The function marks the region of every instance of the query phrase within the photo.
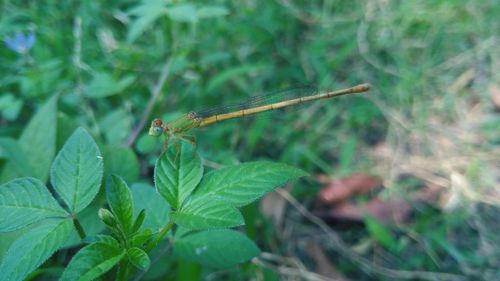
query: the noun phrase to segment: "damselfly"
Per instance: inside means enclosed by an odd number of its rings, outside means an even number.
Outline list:
[[[222,121],[247,116],[254,115],[263,112],[279,109],[312,101],[331,98],[343,95],[365,92],[370,89],[370,85],[365,83],[350,88],[328,92],[318,93],[315,87],[307,87],[295,88],[277,92],[267,95],[253,97],[243,102],[228,106],[220,106],[198,112],[192,111],[172,121],[167,123],[157,118],[153,120],[149,129],[149,135],[156,136],[165,135],[164,149],[166,148],[170,139],[174,137],[186,142],[196,145],[195,137],[187,131],[195,128],[207,126]]]

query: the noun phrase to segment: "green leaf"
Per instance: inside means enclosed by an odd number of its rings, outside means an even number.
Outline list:
[[[143,224],[145,219],[146,213],[145,209],[142,209],[137,216],[134,222],[131,232],[134,233],[138,231],[141,227]]]
[[[248,74],[254,72],[262,71],[265,68],[261,65],[244,65],[240,66],[234,67],[221,72],[212,78],[210,80],[206,88],[208,92],[212,92],[216,90],[225,83],[229,81],[234,80],[236,77]]]
[[[146,134],[142,134],[138,139],[135,147],[137,152],[140,154],[149,154],[156,150],[159,146],[160,140],[161,142],[160,138],[153,138],[150,136]]]
[[[79,127],[75,119],[63,113],[59,113],[57,117],[57,123],[56,146],[56,151],[59,151],[64,145],[64,144],[74,131]]]
[[[145,229],[141,230],[133,236],[130,240],[130,246],[135,247],[142,247],[148,241],[153,237],[153,232],[150,230],[152,229]]]
[[[0,218],[0,232],[4,232],[16,230],[30,224],[35,223],[47,218],[64,217],[69,215],[57,202],[52,196],[43,183],[36,179],[32,178],[18,178],[0,186]]]
[[[204,229],[225,228],[238,226],[244,224],[244,220],[240,212],[234,207],[229,205],[225,202],[204,197],[202,198],[193,198],[186,202],[186,206],[181,209],[178,213],[173,213],[172,216],[175,222],[181,226],[191,229]]]
[[[127,250],[127,255],[129,260],[134,266],[143,271],[145,271],[149,268],[150,264],[150,259],[148,255],[142,249],[135,247],[131,248]]]
[[[171,56],[170,59],[170,71],[171,75],[185,73],[182,71],[186,70],[193,65],[193,63],[186,54],[190,51],[185,50],[183,51]]]
[[[64,244],[73,226],[71,220],[56,220],[44,223],[41,225],[32,229],[17,239],[11,246],[6,254],[0,267],[0,281],[9,281],[24,280],[26,276],[38,267],[57,250]]]
[[[175,265],[176,267],[176,276],[177,280],[203,280],[204,273],[203,275],[204,268],[198,263],[180,259],[176,259]]]
[[[103,160],[99,150],[92,137],[80,126],[67,141],[55,159],[51,169],[51,182],[57,192],[67,205],[72,213],[76,214],[90,204],[98,192],[101,184],[103,169]]]
[[[372,235],[373,239],[388,249],[394,249],[397,244],[397,240],[388,229],[375,218],[371,216],[367,215],[364,217],[364,221],[370,234]]]
[[[226,7],[222,6],[204,6],[199,9],[198,8],[197,14],[200,19],[203,18],[221,17],[229,14],[229,12]]]
[[[93,98],[102,98],[117,94],[124,91],[128,87],[135,81],[135,77],[131,75],[125,77],[119,80],[117,80],[107,73],[106,72],[96,73],[93,79],[87,87],[84,93],[86,97]]]
[[[247,163],[235,166],[231,166],[212,171],[205,176],[193,195],[207,198],[207,200],[218,199],[224,202],[238,207],[246,205],[252,202],[266,193],[291,181],[307,175],[306,173],[298,169],[284,164],[267,162],[254,162],[252,163]]]
[[[21,148],[16,140],[9,138],[0,138],[0,154],[9,161],[10,169],[12,173],[12,179],[18,175],[33,176],[33,171],[29,165],[29,161]]]
[[[44,104],[32,118],[24,129],[18,141],[19,146],[22,154],[26,156],[27,164],[32,172],[31,176],[40,179],[43,183],[47,180],[51,162],[55,154],[56,136],[57,95],[55,95]],[[26,176],[25,172],[18,175],[16,166],[9,161],[6,165],[0,177],[0,182],[4,182],[22,176]]]
[[[76,217],[85,231],[87,237],[95,235],[104,231],[106,227],[104,223],[100,220],[98,214],[99,210],[103,205],[105,201],[104,194],[100,193],[92,203],[83,210],[76,215]],[[70,236],[65,243],[64,248],[74,247],[81,244],[82,240],[75,228],[71,232]]]
[[[113,237],[108,235],[100,234],[95,236],[91,239],[94,240],[90,243],[102,243],[107,244],[111,246],[116,248],[116,247],[120,248],[120,245],[118,241]]]
[[[115,216],[108,210],[104,208],[100,208],[98,212],[98,215],[101,221],[108,226],[112,228],[114,228],[118,223],[118,222]]]
[[[1,116],[7,120],[10,121],[16,120],[18,116],[23,104],[23,100],[21,99],[17,99],[14,94],[8,92],[6,93],[2,93],[2,96],[0,96],[0,116]]]
[[[137,157],[132,149],[125,147],[107,146],[104,151],[104,159],[106,159],[104,164],[105,174],[107,175],[111,175],[113,174],[121,176],[126,182],[134,182],[138,180],[139,176],[139,163]]]
[[[73,257],[59,280],[62,281],[66,280],[71,281],[89,281],[94,280],[108,271],[120,261],[125,254],[125,251],[121,249],[117,241],[110,237],[103,240],[102,238],[97,242],[84,247]]]
[[[175,145],[173,145],[161,155],[156,163],[154,172],[155,186],[158,191],[169,204],[173,208],[178,209],[184,201],[192,192],[198,184],[203,175],[203,167],[200,158],[195,153],[192,145],[181,142],[179,151]]]
[[[137,39],[146,29],[150,28],[157,19],[167,11],[163,0],[145,0],[139,5],[129,10],[127,14],[138,16],[131,24],[127,36],[127,42],[131,43]]]
[[[189,3],[182,3],[180,4],[175,5],[167,7],[167,14],[171,20],[179,22],[184,22],[195,23],[198,19],[197,13],[196,9],[194,5]]]
[[[145,184],[133,184],[131,188],[134,205],[134,216],[137,216],[141,210],[145,210],[145,219],[140,229],[150,229],[154,232],[158,232],[169,220],[170,209],[168,204],[152,186]]]
[[[0,264],[11,245],[21,236],[25,233],[29,231],[30,231],[30,227],[27,227],[13,231],[8,232],[0,233]]]
[[[132,125],[132,116],[123,109],[119,109],[112,111],[108,114],[99,122],[99,126],[104,135],[106,140],[108,144],[117,144],[124,143],[129,136],[131,131]]]
[[[231,267],[243,262],[247,261],[260,254],[260,251],[253,241],[239,232],[225,229],[227,230],[212,230],[199,232],[182,237],[176,241],[174,248],[174,252],[182,258],[188,260],[203,264],[210,267],[219,268],[226,268]]]
[[[131,192],[126,183],[121,177],[115,175],[111,175],[112,183],[107,185],[106,192],[107,199],[109,204],[123,231],[127,234],[131,232],[133,221],[133,204]]]

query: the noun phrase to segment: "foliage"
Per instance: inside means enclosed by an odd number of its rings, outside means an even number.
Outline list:
[[[108,277],[141,277],[145,280],[210,277],[214,279],[289,278],[285,273],[309,274],[326,266],[315,259],[322,254],[339,275],[332,278],[363,280],[402,278],[395,270],[417,274],[412,278],[447,279],[418,273],[447,273],[471,279],[495,280],[499,276],[498,207],[499,81],[497,72],[499,57],[500,7],[497,0],[391,1],[283,1],[239,1],[217,0],[207,2],[160,0],[113,1],[11,1],[0,2],[0,161],[0,280],[31,279],[43,280]],[[262,215],[255,199],[303,173],[289,166],[299,167],[315,176],[287,188],[308,209],[315,209],[320,175],[335,179],[361,172],[382,177],[384,188],[379,197],[408,199],[415,189],[435,186],[442,196],[430,206],[415,203],[410,221],[390,225],[367,215],[360,223],[330,226],[349,247],[338,247],[339,238],[322,240],[325,233],[310,224],[299,210],[274,201],[273,212]],[[229,121],[196,131],[197,149],[182,145],[178,153],[173,146],[161,155],[162,139],[149,137],[143,125],[156,116],[166,122],[190,111],[222,104],[233,104],[250,96],[303,84],[315,84],[322,90],[342,88],[369,81],[374,87],[371,93],[322,102],[261,118]],[[322,245],[320,254],[308,250],[312,238]],[[372,194],[350,198],[353,204],[363,204]],[[229,241],[243,245],[241,252],[229,252],[240,248],[227,246]],[[239,260],[253,260],[251,265],[239,266]],[[265,254],[253,259],[258,253],[256,243]],[[371,262],[360,265],[360,256]],[[205,250],[206,240],[215,243]]]
[[[8,182],[0,187],[1,197],[0,215],[5,219],[1,232],[14,230],[26,227],[31,227],[28,231],[13,243],[7,252],[0,267],[2,273],[1,280],[22,280],[39,266],[66,242],[72,229],[72,219],[81,236],[83,235],[81,227],[74,217],[92,202],[99,189],[102,175],[102,158],[94,141],[83,128],[79,128],[73,133],[55,159],[51,167],[51,182],[57,194],[65,202],[65,210],[54,198],[43,183],[36,179],[27,177],[16,179]]]
[[[187,144],[172,147],[160,156],[155,168],[155,185],[157,192],[147,191],[147,185],[133,192],[121,177],[112,174],[106,185],[106,199],[110,210],[103,208],[99,209],[99,217],[112,233],[93,236],[87,236],[76,216],[92,202],[100,188],[103,171],[103,159],[95,142],[85,129],[79,127],[68,139],[52,164],[51,171],[51,182],[58,196],[64,203],[63,208],[39,180],[27,177],[15,179],[0,186],[0,214],[4,219],[0,227],[0,231],[5,232],[28,227],[29,231],[17,239],[8,250],[0,267],[2,273],[0,280],[22,280],[55,252],[63,247],[71,231],[76,231],[87,244],[73,257],[62,275],[60,280],[94,280],[118,265],[117,280],[126,280],[131,272],[130,264],[141,271],[147,271],[151,263],[148,253],[176,224],[183,229],[172,242],[178,256],[213,267],[230,267],[249,260],[259,254],[259,249],[251,240],[239,232],[225,228],[243,225],[244,221],[237,207],[248,204],[285,183],[306,175],[304,172],[286,165],[269,163],[248,163],[215,170],[204,176],[200,157],[196,156],[193,147]],[[164,224],[161,229],[150,222],[147,227],[143,227],[146,217],[158,215],[161,210],[166,213],[163,221],[155,220],[155,224]],[[137,212],[133,202],[138,200],[156,204],[140,204],[145,207]],[[227,182],[224,186],[211,178],[225,178]],[[251,187],[244,193],[234,193],[243,186]],[[133,194],[141,197],[134,200]],[[261,176],[267,180],[262,181]]]

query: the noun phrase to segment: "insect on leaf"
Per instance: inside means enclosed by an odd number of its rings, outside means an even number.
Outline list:
[[[169,204],[173,208],[178,210],[184,201],[192,192],[201,180],[203,173],[203,168],[200,157],[197,154],[196,156],[192,145],[181,142],[180,146],[171,145],[160,157],[156,162],[154,174],[155,186],[158,191]]]

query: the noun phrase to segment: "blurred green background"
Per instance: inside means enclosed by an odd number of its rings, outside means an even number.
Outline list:
[[[260,159],[284,162],[309,172],[313,176],[287,188],[308,210],[334,212],[338,205],[318,206],[318,192],[330,182],[357,174],[371,175],[381,180],[383,188],[348,198],[356,207],[377,197],[386,202],[403,198],[413,212],[402,221],[389,222],[364,216],[361,221],[329,222],[342,244],[332,242],[332,238],[290,205],[281,214],[255,204],[246,210],[247,232],[269,255],[256,262],[220,273],[198,268],[201,275],[209,279],[300,280],[329,280],[324,278],[363,280],[450,280],[463,278],[500,279],[500,250],[498,234],[500,195],[500,46],[500,6],[497,0],[395,1],[388,0],[260,1],[207,1],[203,3],[183,1],[146,0],[142,1],[1,1],[0,26],[0,182],[26,175],[45,176],[34,167],[22,167],[25,158],[48,162],[77,126],[84,126],[94,136],[104,154],[107,173],[119,173],[130,183],[152,183],[152,169],[163,141],[146,136],[150,121],[155,117],[169,120],[189,111],[220,104],[231,104],[247,97],[302,84],[315,84],[322,90],[333,90],[368,82],[374,86],[368,94],[342,97],[259,118],[225,122],[196,131],[199,151],[210,168]],[[33,140],[25,130],[28,122],[44,103],[49,103],[47,112],[58,113],[34,127],[55,134],[54,142]],[[181,279],[197,266],[176,261],[163,261],[173,266],[153,268],[150,280],[157,278]],[[2,256],[15,234],[1,234],[0,251]],[[416,193],[430,189],[434,192],[433,200],[422,200]],[[66,257],[57,255],[47,265],[64,264]],[[318,250],[313,241],[330,245]],[[279,206],[280,196],[268,200]],[[273,218],[279,216],[279,226]]]

